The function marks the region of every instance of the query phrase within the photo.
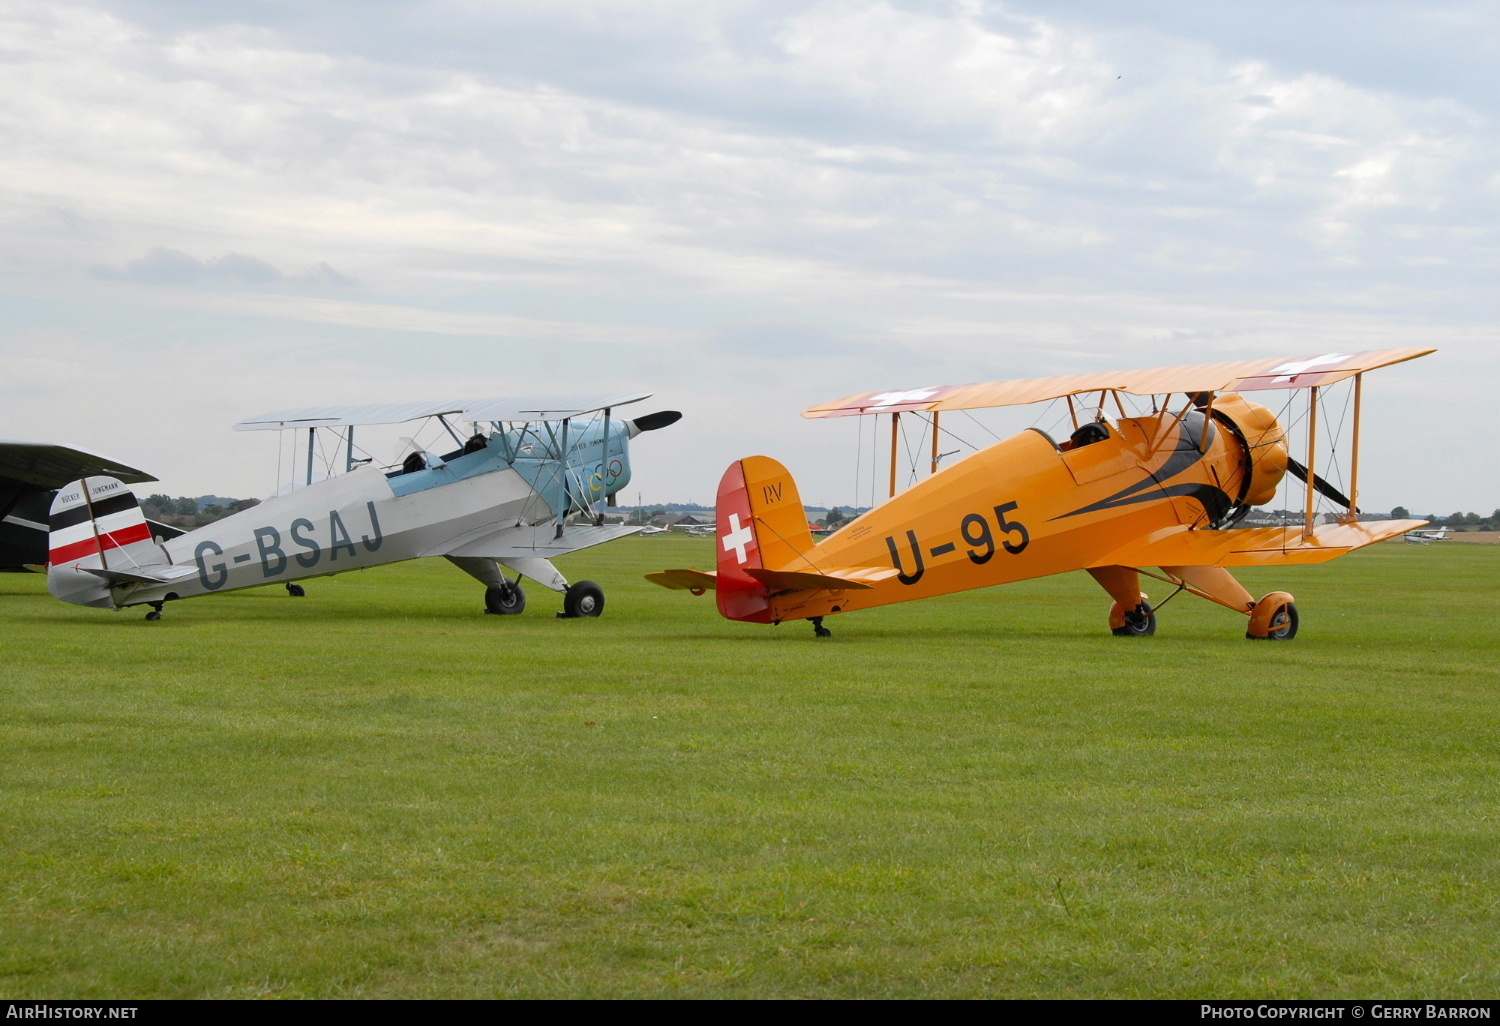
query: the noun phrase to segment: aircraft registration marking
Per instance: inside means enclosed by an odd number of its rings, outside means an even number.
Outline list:
[[[339,510],[329,510],[326,544],[321,544],[311,535],[317,525],[307,518],[294,518],[284,536],[282,528],[270,525],[253,528],[252,534],[263,577],[267,579],[278,577],[288,570],[293,560],[301,567],[311,569],[321,561],[336,562],[343,551],[350,559],[358,557],[358,550]],[[229,573],[225,562],[209,562],[210,558],[224,555],[224,548],[217,541],[205,540],[197,545],[193,555],[200,582],[206,591],[217,591],[228,583]],[[365,504],[371,533],[361,535],[358,544],[371,554],[379,549],[384,541],[374,501]],[[236,564],[252,561],[256,556],[249,553],[238,553],[230,561]],[[283,543],[286,536],[302,551],[288,552]]]
[[[993,506],[993,514],[1000,536],[998,547],[995,530],[986,515],[975,513],[965,514],[960,523],[960,534],[968,545],[964,552],[973,564],[982,565],[990,561],[1001,547],[1010,555],[1018,555],[1026,549],[1030,541],[1029,530],[1018,520],[1009,519],[1006,515],[1018,510],[1018,502],[1012,501]],[[893,567],[898,571],[897,580],[906,585],[914,585],[923,578],[926,569],[921,545],[914,530],[907,530],[905,534],[913,565],[910,571],[904,566],[902,551],[894,535],[885,538]],[[955,551],[958,543],[948,542],[927,549],[929,556],[936,557]]]

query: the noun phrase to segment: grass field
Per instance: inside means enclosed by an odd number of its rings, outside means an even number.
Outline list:
[[[1242,618],[1184,595],[1165,608],[1156,638],[1111,638],[1103,593],[1083,574],[830,619],[835,638],[817,642],[805,623],[763,628],[719,620],[709,599],[658,590],[639,578],[645,570],[712,562],[712,540],[632,538],[563,561],[563,572],[600,581],[610,604],[602,620],[556,621],[556,597],[534,586],[523,617],[482,616],[479,586],[440,560],[309,582],[305,600],[271,588],[172,604],[162,623],[55,603],[35,575],[0,576],[4,671],[0,703],[0,997],[481,996],[1493,996],[1500,991],[1500,586],[1500,547],[1380,545],[1326,566],[1243,572],[1251,591],[1292,590],[1302,611],[1302,636],[1288,644],[1246,642]]]

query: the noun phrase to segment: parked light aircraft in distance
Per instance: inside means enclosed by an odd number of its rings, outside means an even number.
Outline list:
[[[670,527],[660,527],[647,525],[639,529],[638,533],[644,537],[649,537],[667,535],[671,533]]]
[[[648,398],[649,392],[612,395],[464,400],[316,408],[262,415],[236,424],[236,430],[306,429],[308,438],[307,485],[163,544],[152,540],[135,497],[121,480],[108,476],[88,476],[61,489],[50,510],[48,590],[63,601],[94,607],[150,606],[147,619],[159,619],[166,601],[284,581],[292,595],[302,594],[294,581],[420,557],[442,556],[484,584],[486,612],[512,615],[525,609],[522,575],[564,595],[562,617],[600,616],[605,594],[591,581],[568,582],[548,560],[636,532],[636,526],[605,526],[596,508],[629,482],[629,441],[637,435],[675,423],[681,414],[669,410],[623,421],[612,410]],[[438,420],[458,447],[444,455],[412,450],[399,465],[383,468],[355,458],[354,427],[405,422]],[[314,483],[313,456],[318,430],[336,431],[346,471]],[[474,433],[465,440],[451,422],[470,422]]]
[[[106,475],[131,483],[154,482],[156,478],[144,472],[115,461],[58,444],[0,440],[0,572],[44,571],[48,560],[48,512],[59,488],[80,477]],[[146,520],[153,538],[168,539],[184,533],[176,528]]]
[[[1448,528],[1444,527],[1435,531],[1411,531],[1405,535],[1405,542],[1410,543],[1417,543],[1425,545],[1434,542],[1439,542],[1447,540]]]
[[[1248,617],[1247,637],[1286,640],[1296,636],[1299,620],[1293,596],[1279,590],[1256,599],[1232,576],[1230,567],[1317,563],[1424,525],[1422,520],[1357,521],[1359,422],[1364,372],[1431,353],[1432,349],[1399,349],[1286,360],[1262,360],[868,393],[809,408],[806,418],[891,414],[892,429],[891,499],[814,545],[798,491],[785,466],[763,455],[733,462],[721,480],[717,498],[718,570],[677,569],[647,575],[656,584],[699,594],[715,589],[718,611],[728,619],[759,623],[809,619],[818,637],[828,636],[824,616],[1076,570],[1087,570],[1114,601],[1108,620],[1114,635],[1153,635],[1158,615],[1139,585],[1142,573],[1194,594]],[[1074,430],[1061,445],[1038,428],[1028,429],[939,471],[939,415],[942,411],[1025,404],[1066,399]],[[1353,377],[1353,460],[1349,498],[1317,474],[1319,390]],[[897,496],[896,455],[901,415],[923,416],[932,433],[932,475]],[[1309,430],[1305,465],[1290,456],[1285,431],[1272,411],[1241,394],[1280,389],[1307,389]],[[1307,484],[1303,525],[1229,530],[1254,506],[1271,499],[1288,471]],[[1315,525],[1315,500],[1318,493],[1345,509],[1337,524]],[[1128,416],[1120,393],[1153,397],[1150,414]],[[1097,393],[1097,402],[1080,417],[1080,399]],[[1111,397],[1118,419],[1105,415]]]

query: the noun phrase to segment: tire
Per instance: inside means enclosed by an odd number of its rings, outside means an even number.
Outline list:
[[[290,597],[305,597],[305,590],[301,585],[289,582],[286,586],[286,591]]]
[[[1154,635],[1157,627],[1157,617],[1149,603],[1143,602],[1137,608],[1126,613],[1126,622],[1124,626],[1112,629],[1112,635],[1119,637],[1141,637]]]
[[[599,617],[604,610],[605,598],[602,589],[592,581],[580,581],[567,588],[564,597],[564,618]]]
[[[1251,611],[1251,624],[1245,635],[1249,640],[1290,641],[1297,636],[1299,624],[1298,609],[1290,594],[1283,592],[1273,592],[1259,599]]]
[[[524,590],[516,583],[507,582],[505,586],[488,588],[485,595],[486,613],[498,615],[516,615],[522,613],[526,606],[526,596]]]
[[[1296,637],[1299,625],[1299,615],[1295,603],[1289,603],[1277,611],[1272,620],[1272,628],[1264,640],[1283,641],[1289,641]]]

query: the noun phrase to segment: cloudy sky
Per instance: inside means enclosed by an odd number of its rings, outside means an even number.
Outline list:
[[[277,486],[276,436],[232,433],[239,418],[292,405],[468,395],[645,389],[686,419],[637,445],[637,486],[648,501],[708,500],[726,463],[756,451],[783,458],[815,504],[853,499],[858,424],[800,419],[805,405],[861,390],[1218,360],[1433,344],[1439,354],[1370,376],[1363,506],[1488,512],[1500,504],[1494,393],[1500,382],[1500,18],[1493,3],[1313,0],[1272,4],[1041,0],[572,0],[560,3],[0,0],[0,436],[65,441],[151,469],[172,494],[266,495]]]

